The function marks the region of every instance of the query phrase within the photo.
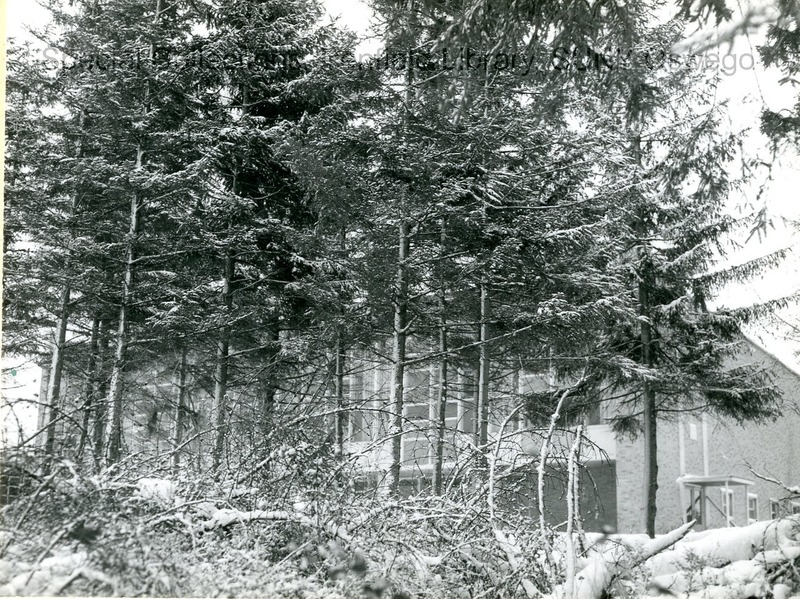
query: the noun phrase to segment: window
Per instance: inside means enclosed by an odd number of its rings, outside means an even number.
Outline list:
[[[468,371],[458,367],[454,384],[451,385],[450,392],[456,399],[457,405],[457,410],[455,427],[458,431],[470,433],[474,433],[474,394],[475,388],[473,375]]]
[[[434,381],[429,368],[422,368],[418,369],[407,369],[404,374],[405,400],[407,404],[420,404],[425,407],[424,419],[428,417],[427,408],[430,402],[432,388]]]
[[[369,425],[364,413],[359,410],[352,410],[349,414],[349,422],[347,434],[350,441],[357,442],[366,442],[370,440],[370,434]]]
[[[780,503],[778,500],[770,499],[770,518],[773,520],[780,519],[782,511]]]
[[[732,523],[733,519],[734,491],[731,489],[727,489],[723,488],[721,491],[721,503],[722,511],[725,516],[729,527]]]
[[[747,497],[748,513],[748,523],[755,523],[758,519],[759,506],[758,501],[758,495],[753,493],[748,493]]]
[[[412,421],[411,426],[422,427],[426,426],[431,414],[433,386],[435,382],[429,368],[415,370],[409,369],[404,373],[404,384],[405,392],[403,412],[404,417]]]
[[[794,501],[790,503],[791,507],[791,514],[796,515],[796,514],[800,514],[800,502],[796,502]]]
[[[401,459],[405,465],[420,464],[425,464],[429,462],[429,452],[431,447],[431,443],[425,434],[417,432],[407,431],[403,437],[401,447]]]
[[[404,478],[400,480],[400,487],[399,491],[402,497],[406,498],[430,491],[432,484],[430,479],[422,476],[417,476],[413,478]]]
[[[346,403],[349,408],[347,428],[345,432],[347,439],[352,442],[365,442],[370,440],[370,417],[357,408],[362,407],[364,402],[363,397],[365,389],[365,384],[364,377],[362,372],[355,372],[343,378],[343,392]]]
[[[401,448],[401,458],[405,465],[428,463],[431,451],[430,439],[424,434],[431,424],[432,394],[433,387],[436,383],[431,367],[421,367],[417,369],[408,368],[404,373],[404,382],[405,394],[403,410],[405,432],[402,439]]]
[[[600,401],[594,400],[587,403],[585,415],[587,425],[598,425],[604,423],[604,419],[603,419]]]
[[[405,498],[416,495],[418,492],[417,486],[413,479],[404,479],[399,482],[399,492],[401,496]]]
[[[703,524],[701,504],[702,495],[699,489],[695,487],[689,487],[690,499],[690,503],[686,513],[687,522],[691,520],[695,520],[697,526],[702,526]]]

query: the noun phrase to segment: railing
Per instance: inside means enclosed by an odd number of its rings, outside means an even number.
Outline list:
[[[499,463],[508,464],[523,458],[534,458],[539,455],[545,430],[505,430],[497,455]],[[346,442],[344,447],[345,453],[352,456],[358,469],[369,470],[380,470],[388,468],[391,463],[391,445],[388,438],[384,441],[354,441]],[[586,441],[581,450],[581,461],[616,460],[616,440],[610,425],[589,425],[583,430]],[[446,444],[453,450],[445,461],[452,462],[453,454],[457,457],[466,457],[472,450],[474,438],[470,433],[450,431]],[[424,451],[417,451],[417,458],[412,459],[405,455],[403,462],[408,468],[425,470],[426,465],[432,464],[432,446],[429,438],[420,437],[420,443],[424,444]],[[556,462],[560,454],[565,455],[574,440],[574,432],[570,430],[557,430],[551,440],[552,448],[551,455]],[[496,437],[489,436],[488,454],[493,454],[495,450]],[[425,454],[429,457],[420,459],[419,454]]]

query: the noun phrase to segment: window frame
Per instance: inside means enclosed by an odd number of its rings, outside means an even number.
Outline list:
[[[747,494],[747,514],[748,524],[756,523],[759,519],[759,498],[757,493],[749,492]],[[754,510],[755,517],[753,517],[753,506],[750,501],[754,501]]]
[[[769,503],[770,501],[770,520],[777,520],[781,518],[782,514],[782,508],[780,500],[770,498]]]
[[[722,511],[726,519],[726,526],[730,527],[733,525],[734,509],[734,502],[735,494],[733,489],[726,487],[720,488],[721,496]]]
[[[349,443],[367,443],[371,440],[373,435],[369,418],[363,411],[366,402],[364,397],[370,392],[367,388],[368,381],[363,370],[357,369],[343,376],[343,393],[346,403],[345,441]]]

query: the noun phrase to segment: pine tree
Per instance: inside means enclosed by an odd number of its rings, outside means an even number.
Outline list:
[[[618,113],[628,122],[624,134],[611,142],[622,155],[621,167],[610,170],[615,181],[625,177],[632,183],[621,197],[613,216],[618,252],[614,276],[628,290],[621,296],[624,301],[606,340],[590,350],[594,394],[604,386],[619,394],[620,411],[616,418],[617,428],[644,432],[646,531],[655,535],[657,479],[656,420],[683,409],[706,409],[742,420],[759,420],[775,416],[779,412],[775,391],[762,374],[747,368],[728,370],[724,359],[736,352],[740,321],[731,313],[709,313],[704,306],[711,278],[722,279],[726,274],[707,275],[726,236],[737,224],[722,211],[733,184],[725,166],[734,154],[737,138],[719,133],[718,110],[704,105],[703,85],[681,70],[654,73],[630,70],[618,81],[628,92],[617,101]],[[667,27],[651,31],[649,39],[667,45],[672,42]]]
[[[178,151],[185,147],[170,137],[181,138],[180,129],[188,111],[185,94],[190,72],[156,56],[156,45],[175,51],[186,41],[191,13],[184,5],[173,4],[166,8],[156,1],[153,6],[88,2],[67,8],[54,1],[49,6],[60,33],[53,43],[66,55],[64,68],[56,67],[42,84],[48,109],[56,113],[41,124],[45,143],[68,144],[32,161],[36,180],[45,184],[48,200],[64,197],[73,203],[66,213],[71,221],[59,222],[64,212],[37,214],[31,205],[29,215],[40,220],[53,239],[64,239],[66,268],[49,267],[51,272],[77,273],[62,286],[49,398],[52,419],[60,399],[59,379],[64,362],[62,350],[70,314],[77,332],[84,331],[92,355],[100,320],[106,330],[116,323],[115,350],[107,408],[107,459],[116,462],[121,452],[123,400],[122,380],[127,363],[133,323],[139,324],[152,298],[159,257],[171,250],[152,238],[160,225],[158,215],[187,197],[193,185],[186,166],[192,161]],[[35,251],[46,257],[59,257],[51,241],[34,239]],[[117,315],[111,315],[105,308],[110,300],[119,302]],[[40,228],[29,221],[27,234],[38,236]],[[97,389],[100,381],[87,381],[86,390]],[[121,272],[116,253],[124,254]],[[49,453],[53,440],[49,434],[47,448]],[[135,298],[136,286],[143,292]],[[140,269],[139,282],[133,275]],[[150,252],[156,246],[163,251]]]
[[[538,46],[545,37],[555,40],[542,87],[546,101],[536,108],[552,123],[559,113],[584,124],[603,137],[603,148],[592,157],[598,173],[606,173],[602,184],[587,179],[577,183],[578,194],[589,193],[598,214],[568,208],[572,202],[553,202],[553,212],[539,224],[552,227],[562,216],[566,243],[591,240],[595,283],[571,288],[582,301],[576,305],[563,295],[576,275],[588,283],[583,270],[573,268],[539,305],[535,327],[562,379],[589,381],[589,396],[613,380],[615,386],[633,388],[631,404],[642,407],[648,468],[645,477],[648,533],[655,533],[656,452],[655,425],[658,414],[666,414],[673,402],[696,402],[733,417],[760,419],[776,414],[776,398],[771,386],[753,371],[725,371],[724,356],[729,355],[744,311],[737,314],[710,314],[700,309],[702,294],[712,292],[704,283],[727,275],[707,276],[713,253],[734,224],[721,213],[731,185],[724,166],[734,153],[736,140],[720,137],[714,110],[704,118],[697,107],[703,104],[703,81],[692,80],[687,72],[633,57],[630,69],[608,64],[599,52],[615,45],[651,58],[676,43],[671,24],[652,28],[654,6],[647,3],[619,10],[599,20],[589,6],[569,4],[536,11],[518,4],[508,5],[509,15],[477,0],[447,30],[438,43],[446,47],[499,40],[490,48],[520,48],[528,38],[527,49],[547,57],[547,47]],[[458,117],[481,93],[462,93],[455,110]],[[773,256],[727,276],[732,278],[775,261]],[[610,342],[622,331],[631,338],[625,343]],[[692,348],[700,342],[707,357],[702,360]],[[631,414],[620,414],[619,427],[631,423]],[[557,276],[548,264],[543,277]],[[549,312],[556,322],[540,317]]]
[[[310,308],[306,280],[313,289],[314,269],[313,244],[308,241],[318,219],[313,207],[307,204],[305,191],[283,155],[282,144],[308,115],[315,114],[333,101],[338,84],[333,58],[342,43],[332,30],[314,27],[320,13],[316,3],[303,0],[291,3],[259,2],[220,2],[210,17],[210,34],[203,47],[207,56],[241,56],[242,65],[226,63],[218,70],[216,82],[230,93],[231,103],[216,101],[211,124],[206,122],[203,149],[217,185],[208,190],[203,202],[201,226],[213,247],[220,248],[214,259],[222,268],[221,311],[214,315],[219,330],[214,398],[217,430],[213,459],[215,467],[219,467],[224,451],[226,433],[226,401],[232,357],[231,344],[237,344],[236,353],[250,353],[250,360],[256,359],[260,380],[259,433],[266,438],[272,431],[271,420],[284,351],[283,340],[290,331],[303,326]]]

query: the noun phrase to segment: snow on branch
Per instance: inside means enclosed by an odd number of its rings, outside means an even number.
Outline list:
[[[777,22],[780,17],[780,10],[776,4],[762,4],[748,9],[739,19],[710,30],[702,30],[687,38],[675,44],[671,49],[673,54],[681,54],[685,52],[699,53],[722,45],[726,43],[732,45],[735,38],[742,34],[747,33],[764,25]]]
[[[234,524],[255,521],[285,521],[322,529],[328,533],[347,542],[351,542],[351,536],[345,527],[331,522],[322,522],[304,515],[281,510],[261,510],[243,511],[225,508],[216,510],[210,518],[201,523],[202,527],[208,530],[216,528],[223,528]]]
[[[800,495],[800,486],[796,485],[792,486],[789,486],[785,483],[773,477],[764,475],[757,472],[747,463],[747,466],[751,473],[756,477],[762,480],[778,485],[791,495]]]

